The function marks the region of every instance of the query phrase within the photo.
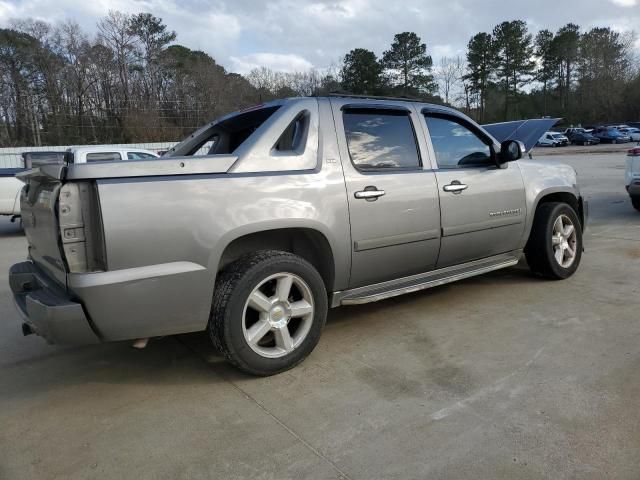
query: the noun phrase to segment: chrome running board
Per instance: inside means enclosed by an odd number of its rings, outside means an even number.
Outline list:
[[[378,301],[393,297],[434,287],[516,265],[519,261],[522,251],[516,251],[462,264],[398,279],[348,290],[334,292],[331,296],[331,306],[349,305],[369,303]]]

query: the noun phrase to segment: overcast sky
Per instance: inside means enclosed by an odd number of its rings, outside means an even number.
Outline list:
[[[527,21],[533,32],[543,28],[555,29],[571,21],[585,27],[608,26],[621,31],[627,31],[640,24],[640,0],[318,0],[314,1],[292,0],[0,0],[0,26],[7,26],[12,18],[34,18],[52,22],[75,19],[88,31],[95,32],[96,21],[110,9],[131,13],[150,12],[162,18],[178,35],[177,42],[190,48],[204,50],[229,70],[244,73],[257,66],[266,66],[276,70],[291,71],[326,67],[335,62],[352,48],[360,47],[372,50],[379,55],[389,46],[395,33],[412,30],[421,37],[436,60],[442,56],[463,53],[470,37],[480,31],[490,31],[495,24],[505,20],[522,19]]]

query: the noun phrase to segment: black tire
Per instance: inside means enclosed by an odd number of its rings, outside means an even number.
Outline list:
[[[230,362],[246,373],[259,376],[269,376],[291,369],[307,357],[317,344],[326,321],[328,305],[327,293],[322,278],[314,267],[305,260],[295,255],[283,251],[264,250],[245,255],[227,267],[219,274],[214,291],[212,309],[208,327],[213,344],[225,357]],[[284,356],[277,358],[267,358],[255,352],[246,340],[243,332],[244,308],[250,293],[265,279],[282,271],[298,276],[307,284],[313,298],[314,313],[310,330],[300,345]]]
[[[555,202],[541,204],[536,211],[531,233],[525,251],[527,262],[532,272],[536,275],[544,278],[558,280],[565,279],[574,274],[580,263],[583,247],[582,228],[577,214],[573,208],[565,203]],[[573,262],[568,268],[564,268],[555,258],[552,240],[554,224],[560,215],[566,215],[574,226],[576,234],[575,258]]]
[[[636,210],[640,211],[640,197],[631,197],[631,201],[633,206]]]

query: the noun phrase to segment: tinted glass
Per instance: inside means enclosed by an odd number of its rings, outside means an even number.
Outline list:
[[[127,156],[129,160],[138,160],[151,159],[155,159],[156,157],[148,153],[142,152],[127,152]]]
[[[309,120],[309,116],[307,112],[303,112],[292,122],[282,134],[275,147],[276,151],[296,151],[302,148],[305,140],[305,134]]]
[[[437,163],[440,168],[454,168],[468,166],[492,164],[490,147],[485,143],[474,133],[466,127],[453,120],[425,115],[425,117],[434,149]]]
[[[410,118],[406,112],[402,112],[367,110],[350,110],[343,114],[344,127],[350,156],[357,169],[366,170],[419,168],[421,164],[416,143],[414,132]]]
[[[86,162],[99,161],[112,161],[121,160],[121,155],[117,152],[99,152],[95,153],[88,153],[86,156]]]

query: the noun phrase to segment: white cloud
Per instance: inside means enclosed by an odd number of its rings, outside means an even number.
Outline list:
[[[613,4],[624,7],[632,7],[637,5],[637,0],[610,0]]]
[[[252,69],[264,66],[276,71],[288,72],[305,71],[313,68],[313,64],[299,55],[293,54],[261,53],[255,53],[240,57],[230,56],[231,63],[230,68],[233,71],[244,74],[250,72]]]
[[[405,0],[393,2],[385,0],[94,0],[0,0],[0,26],[7,26],[11,17],[23,18],[32,17],[54,23],[68,19],[75,20],[90,33],[95,33],[97,20],[111,9],[132,13],[146,11],[162,18],[169,28],[177,32],[177,42],[190,48],[202,50],[213,56],[218,63],[233,71],[244,72],[256,66],[267,66],[288,71],[313,67],[324,69],[337,61],[353,48],[367,48],[380,56],[391,44],[394,34],[405,31],[415,31],[426,44],[436,64],[442,56],[453,56],[464,53],[470,37],[480,31],[491,31],[498,22],[519,18],[526,19],[533,34],[540,28],[555,30],[569,22],[577,23],[587,29],[597,26],[616,26],[616,30],[627,31],[640,25],[640,11],[629,7],[640,5],[640,0],[581,0],[579,9],[570,3],[553,0],[513,0],[509,2],[502,0]]]

